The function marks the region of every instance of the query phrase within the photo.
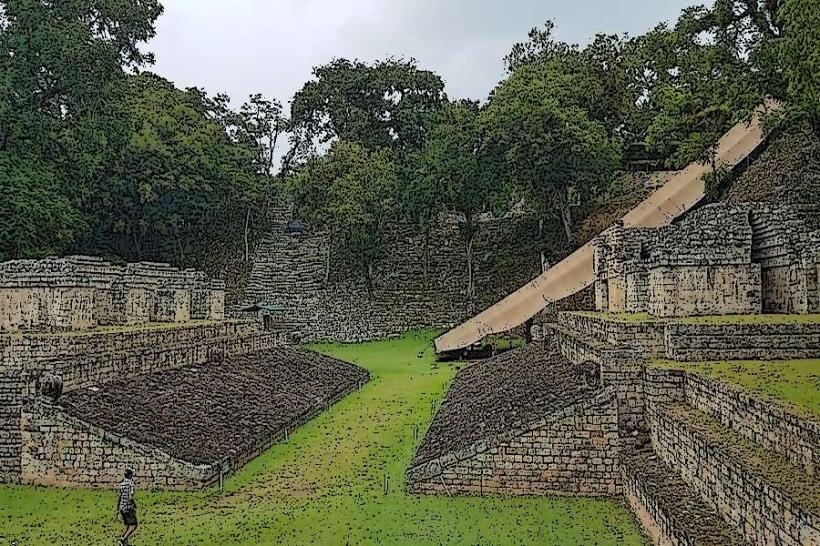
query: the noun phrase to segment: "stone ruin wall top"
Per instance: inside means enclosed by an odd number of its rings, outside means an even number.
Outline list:
[[[48,332],[92,329],[99,326],[128,326],[158,322],[187,322],[191,320],[224,320],[224,301],[225,285],[223,281],[209,278],[205,273],[191,269],[180,270],[166,264],[148,262],[116,265],[99,258],[84,256],[71,256],[63,258],[48,258],[41,260],[17,260],[0,264],[0,332]]]

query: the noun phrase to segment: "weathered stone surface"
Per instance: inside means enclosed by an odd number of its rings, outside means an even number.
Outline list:
[[[660,228],[625,228],[618,224],[595,239],[596,306],[598,310],[614,312],[647,312],[660,317],[674,317],[719,314],[749,314],[771,312],[810,313],[819,309],[817,264],[820,257],[820,211],[816,205],[783,206],[748,203],[733,205],[709,205],[690,214],[680,223]]]
[[[130,464],[146,487],[199,489],[217,478],[220,471],[234,470],[305,422],[369,380],[368,372],[356,366],[309,351],[293,348],[283,348],[227,358],[223,361],[166,371],[70,393],[61,398],[57,406],[34,405],[23,411],[23,481],[30,483],[101,486],[119,480],[122,469]]]
[[[680,478],[673,469],[658,459],[651,449],[623,449],[620,454],[620,464],[623,474],[624,493],[636,517],[654,544],[713,546],[739,546],[747,544],[734,530],[730,529],[719,515],[696,491]]]
[[[555,343],[549,342],[534,344],[502,354],[492,359],[474,364],[462,370],[455,378],[411,465],[411,467],[468,447],[476,443],[509,431],[518,422],[529,423],[545,417],[562,408],[587,398],[599,388],[585,384],[582,366],[574,366],[562,358]]]
[[[466,247],[460,224],[452,219],[442,219],[426,236],[413,226],[402,224],[388,226],[382,235],[384,252],[371,268],[372,285],[369,289],[360,264],[346,263],[326,233],[286,233],[287,213],[283,212],[279,227],[261,242],[254,258],[254,265],[242,304],[268,303],[284,307],[284,314],[275,316],[277,320],[299,334],[303,340],[330,340],[348,342],[386,337],[419,327],[450,327],[516,290],[542,270],[537,240],[538,227],[536,218],[525,216],[480,221],[474,245],[473,263],[476,300],[473,307],[467,292],[468,285]]]
[[[0,264],[0,332],[34,331],[43,332],[90,329],[98,326],[143,324],[149,322],[186,322],[192,319],[209,320],[222,320],[224,316],[224,282],[208,278],[204,273],[192,270],[179,270],[164,264],[143,263],[116,266],[99,258],[83,256],[73,256],[65,258],[50,258],[42,260],[19,260]]]

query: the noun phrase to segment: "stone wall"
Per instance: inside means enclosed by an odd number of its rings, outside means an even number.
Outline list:
[[[758,314],[762,311],[761,290],[761,273],[759,264],[740,265],[656,267],[649,272],[647,311],[654,316],[667,317],[701,316],[731,314]]]
[[[656,358],[687,362],[696,362],[730,360],[780,360],[820,358],[820,324],[808,322],[713,323],[647,319],[643,320],[623,321],[601,314],[559,313],[557,326],[545,327],[544,332],[555,331],[565,357],[576,364],[587,361],[601,362],[601,352],[618,348],[636,349],[642,358]]]
[[[687,404],[711,416],[725,426],[740,433],[754,443],[774,452],[784,455],[793,463],[803,466],[809,474],[815,475],[820,463],[820,422],[806,418],[790,412],[777,405],[759,399],[738,388],[690,373],[686,374],[683,386]]]
[[[671,360],[695,362],[729,360],[780,360],[820,358],[820,323],[770,324],[680,324],[670,323],[665,326],[665,357]]]
[[[0,336],[0,352],[3,362],[20,370],[26,397],[38,394],[38,382],[46,373],[61,378],[65,392],[162,370],[201,364],[234,352],[242,352],[249,342],[254,347],[267,348],[281,345],[284,341],[282,334],[263,333],[258,323],[252,322],[229,321],[218,323],[191,324],[175,326],[68,334],[50,334],[18,336]]]
[[[467,296],[467,268],[465,243],[459,222],[443,220],[431,230],[427,238],[414,226],[402,224],[390,226],[383,234],[385,251],[372,267],[372,286],[368,287],[360,265],[347,263],[325,233],[286,233],[284,215],[278,227],[260,242],[254,258],[254,267],[242,302],[243,306],[263,303],[284,307],[284,312],[274,318],[279,324],[287,326],[306,340],[356,341],[393,335],[418,327],[449,327],[473,315],[475,311],[492,305],[539,274],[541,270],[537,241],[537,220],[526,216],[482,221],[474,245],[475,304]]]
[[[613,227],[594,239],[596,287],[596,308],[601,311],[638,313],[647,312],[660,317],[675,317],[720,314],[753,314],[763,312],[812,313],[819,307],[817,263],[820,256],[820,227],[817,220],[820,212],[815,205],[795,206],[773,206],[765,204],[749,203],[737,205],[708,205],[686,216],[681,222],[656,229]]]
[[[28,403],[22,414],[22,461],[21,482],[32,485],[72,487],[113,487],[122,480],[123,469],[130,468],[134,470],[140,487],[187,490],[200,489],[218,480],[221,468],[216,465],[193,465],[176,459],[158,450],[145,446],[109,431],[103,430],[64,413],[58,408],[42,402]]]
[[[618,419],[614,391],[608,390],[589,400],[566,408],[554,414],[497,438],[444,456],[408,471],[408,491],[415,493],[440,494],[457,492],[468,494],[508,494],[527,495],[572,494],[590,496],[613,495],[620,491],[620,477],[617,465],[618,437]]]
[[[653,448],[658,457],[674,469],[704,498],[717,508],[725,520],[741,532],[746,540],[756,545],[799,546],[817,543],[820,537],[816,491],[805,491],[800,470],[793,469],[753,447],[749,447],[730,435],[714,429],[693,410],[685,406],[649,405],[648,417],[651,425]]]
[[[22,441],[19,423],[23,400],[23,386],[21,364],[17,362],[9,362],[4,358],[0,357],[0,483],[18,483],[20,474],[20,467],[21,445]]]
[[[186,322],[193,317],[204,320],[220,320],[224,318],[224,282],[210,279],[203,273],[192,270],[181,271],[164,264],[143,263],[117,266],[97,258],[82,256],[13,261],[0,264],[0,332],[46,332],[91,329],[100,326],[143,324],[149,322]]]
[[[195,324],[114,331],[92,331],[83,333],[55,334],[0,335],[0,483],[16,483],[20,480],[22,439],[20,429],[21,417],[25,402],[40,395],[44,382],[59,377],[65,393],[157,371],[201,364],[228,356],[280,346],[286,343],[284,334],[263,332],[259,323],[233,322]]]

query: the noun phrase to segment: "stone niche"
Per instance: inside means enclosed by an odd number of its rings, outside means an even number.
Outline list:
[[[775,207],[759,204],[740,205],[710,205],[696,211],[680,223],[658,228],[627,228],[618,224],[595,239],[595,289],[597,310],[605,312],[647,313],[660,317],[774,313],[814,313],[820,311],[818,300],[818,265],[820,261],[820,230],[813,220],[819,212],[811,207]]]
[[[118,266],[97,258],[81,256],[63,258],[50,258],[38,261],[30,260],[13,261],[0,264],[0,332],[48,332],[91,329],[101,326],[125,326],[156,322],[186,322],[192,320],[224,320],[224,282],[211,279],[201,272],[190,270],[181,271],[166,264],[143,263]]]

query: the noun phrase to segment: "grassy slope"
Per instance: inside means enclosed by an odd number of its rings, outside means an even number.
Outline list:
[[[332,545],[347,544],[498,544],[603,545],[646,544],[635,523],[622,502],[584,499],[410,497],[403,492],[403,473],[414,451],[412,432],[417,425],[423,431],[431,419],[431,407],[440,400],[454,372],[450,367],[433,368],[430,350],[420,359],[416,354],[428,347],[432,333],[356,346],[319,346],[318,350],[362,365],[372,370],[375,380],[296,432],[287,444],[277,445],[229,480],[224,494],[213,492],[196,494],[139,492],[138,501],[144,526],[134,544],[294,544]],[[116,533],[119,527],[113,519],[114,494],[107,491],[82,491],[0,486],[0,543],[15,538],[22,544],[100,544]],[[389,476],[390,494],[383,496],[384,473]]]
[[[655,361],[656,365],[667,368],[683,369],[689,372],[700,374],[745,388],[752,393],[788,406],[798,412],[817,418],[820,414],[820,358],[806,360],[776,361],[739,361],[683,363],[668,361]]]

